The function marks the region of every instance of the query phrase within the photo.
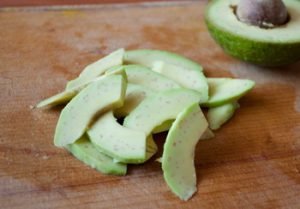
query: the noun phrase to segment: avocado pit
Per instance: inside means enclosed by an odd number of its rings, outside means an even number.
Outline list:
[[[288,22],[289,16],[286,8],[282,0],[240,0],[240,1],[236,8],[236,15],[239,21],[244,22],[244,23],[256,26],[263,28],[272,28],[280,26],[285,24]]]

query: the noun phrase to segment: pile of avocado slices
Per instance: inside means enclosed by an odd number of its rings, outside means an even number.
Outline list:
[[[300,60],[300,0],[211,0],[206,9],[205,20],[208,30],[216,42],[223,48],[225,52],[232,56],[248,62],[253,63],[258,65],[274,67],[293,63]]]
[[[54,144],[67,150],[80,160],[104,174],[125,175],[127,170],[127,164],[141,164],[150,159],[158,150],[152,135],[168,130],[161,161],[164,178],[173,193],[183,200],[188,200],[196,191],[196,176],[194,164],[194,149],[199,139],[207,139],[214,136],[213,130],[217,129],[232,117],[235,111],[239,107],[238,100],[255,86],[253,81],[244,79],[222,78],[206,78],[200,65],[193,61],[177,54],[165,51],[144,49],[127,51],[123,49],[118,49],[105,57],[87,66],[77,78],[68,82],[64,91],[44,100],[37,104],[37,108],[52,107],[59,104],[66,104],[62,111],[58,120],[54,138]],[[208,109],[206,116],[202,113],[202,107]],[[123,119],[121,124],[118,119]]]

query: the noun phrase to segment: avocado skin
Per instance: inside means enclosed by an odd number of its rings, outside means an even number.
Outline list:
[[[205,22],[210,33],[213,38],[223,49],[226,53],[234,57],[242,60],[248,62],[256,64],[261,66],[272,67],[281,66],[293,63],[300,60],[300,42],[283,43],[261,42],[263,41],[252,40],[249,38],[242,37],[240,36],[221,29],[210,21],[207,14],[209,9],[209,5],[206,10]],[[211,4],[214,2],[212,0]]]

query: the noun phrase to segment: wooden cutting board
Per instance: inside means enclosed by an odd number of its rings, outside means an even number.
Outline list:
[[[263,68],[244,63],[228,56],[211,39],[204,24],[203,15],[206,2],[186,1],[181,2],[66,7],[22,8],[8,9],[3,7],[0,11],[0,131],[0,207],[9,209],[24,208],[44,209],[53,208],[116,208],[131,209],[158,208],[165,209],[188,208],[226,208],[230,209],[251,208],[300,208],[300,63],[276,69]],[[240,101],[241,107],[232,120],[218,131],[214,139],[198,142],[195,161],[198,179],[198,191],[190,201],[186,202],[181,201],[171,193],[164,182],[160,165],[153,160],[141,166],[129,166],[128,175],[123,177],[105,176],[81,163],[64,150],[53,146],[53,136],[60,109],[44,110],[31,109],[38,101],[62,90],[68,80],[74,78],[87,64],[120,47],[128,49],[147,48],[168,50],[182,54],[202,64],[207,76],[224,76],[254,79],[257,83],[255,89]],[[156,139],[161,148],[165,135],[161,134]]]

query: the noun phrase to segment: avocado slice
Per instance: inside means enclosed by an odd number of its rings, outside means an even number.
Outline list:
[[[140,163],[145,161],[146,157],[146,136],[144,132],[127,128],[119,124],[114,116],[111,110],[100,117],[87,132],[88,135],[92,143],[100,149],[104,153],[114,158],[119,162],[128,163]]]
[[[196,173],[194,165],[194,150],[197,143],[203,133],[204,133],[208,126],[207,122],[198,104],[194,104],[189,107],[184,109],[176,118],[167,136],[163,151],[162,160],[162,166],[164,178],[168,186],[169,186],[173,193],[177,195],[180,199],[184,200],[188,200],[197,190],[196,185]]]
[[[119,175],[125,175],[127,170],[127,168],[126,164],[118,163],[114,162],[112,158],[102,153],[91,143],[86,135],[83,135],[80,139],[73,143],[65,146],[67,147],[64,147],[78,159],[88,165],[104,174]]]
[[[156,127],[153,129],[152,133],[155,134],[163,132],[168,131],[172,125],[172,123],[175,121],[172,119],[170,120],[168,120],[164,122],[160,125]],[[207,140],[213,138],[215,136],[213,132],[213,131],[208,128],[207,129],[203,134],[200,139],[201,140]]]
[[[126,117],[125,117],[123,125],[134,130],[139,130],[144,132],[148,136],[152,132],[154,128],[158,126],[167,120],[175,119],[178,114],[185,108],[190,105],[197,102],[199,103],[199,94],[195,90],[183,89],[173,89],[160,92],[152,96],[145,99]]]
[[[300,59],[300,24],[299,20],[300,14],[300,1],[294,0],[283,0],[289,15],[289,21],[283,25],[271,28],[265,28],[253,25],[251,25],[239,20],[236,15],[236,8],[239,4],[239,0],[234,0],[230,1],[226,0],[215,0],[210,2],[206,9],[205,20],[208,30],[216,42],[223,48],[225,52],[232,56],[245,61],[265,66],[278,66],[292,63]],[[258,9],[253,12],[258,12]]]
[[[129,83],[128,82],[127,86],[125,98],[123,106],[114,110],[114,115],[117,117],[125,117],[139,105],[141,101],[143,101],[145,98],[155,94],[155,92],[148,88],[140,85]]]
[[[227,103],[220,106],[209,108],[207,115],[209,126],[212,130],[216,130],[218,129],[226,122],[232,117],[236,109],[240,107],[238,103],[236,102],[230,102],[232,103]]]
[[[161,91],[174,88],[181,88],[181,87],[177,82],[162,75],[156,72],[153,72],[150,68],[140,65],[123,65],[124,68],[127,75],[128,81],[129,83],[141,85],[155,91]],[[115,70],[116,67],[113,67],[106,72],[109,73]]]
[[[122,48],[115,51],[95,62],[85,67],[83,71],[80,73],[79,77],[75,78],[75,79],[68,82],[66,88],[67,90],[75,87],[80,86],[88,81],[97,77],[103,74],[105,71],[114,66],[121,65],[123,64],[123,57],[125,52],[126,51]]]
[[[192,71],[196,71],[200,75],[203,70],[202,66],[195,62],[187,58],[182,56],[175,53],[170,52],[161,50],[142,49],[136,50],[126,51],[124,55],[124,61],[125,63],[134,64],[139,64],[153,69],[155,62],[160,61],[168,65],[168,64]],[[202,78],[203,84],[203,89],[200,91],[203,92],[203,99],[205,102],[205,94],[207,99],[208,92],[208,88],[203,75],[203,80]]]
[[[161,124],[153,129],[152,133],[155,134],[167,131],[169,130],[171,126],[174,121],[174,119],[169,119],[171,120],[167,120],[165,121]]]
[[[248,92],[254,87],[255,83],[254,81],[245,79],[220,78],[208,78],[209,92],[209,99],[205,104],[204,102],[203,106],[210,107],[214,107],[222,105],[226,103],[238,100],[240,98]]]
[[[73,98],[64,108],[61,113],[56,127],[54,139],[54,144],[57,146],[64,146],[72,143],[79,139],[83,134],[87,128],[94,118],[96,116],[100,113],[110,108],[115,108],[119,107],[123,105],[126,89],[126,81],[122,75],[111,75],[104,78],[100,78],[89,85]]]
[[[63,104],[67,103],[68,102],[83,89],[91,83],[97,79],[93,78],[92,79],[88,79],[81,83],[80,85],[72,87],[73,88],[66,89],[62,92],[43,100],[36,105],[37,108],[48,107],[52,107],[56,105]],[[110,75],[122,75],[126,80],[127,78],[126,74],[122,66],[119,66],[119,67],[109,73],[106,74],[101,76],[100,77],[104,78]]]
[[[183,87],[190,89],[195,90],[199,92],[201,96],[201,102],[206,102],[208,99],[208,86],[207,81],[202,71],[194,70],[180,66],[175,65],[170,63],[166,63],[162,61],[157,61],[153,63],[153,67],[152,70],[166,76],[167,77],[175,81]]]

